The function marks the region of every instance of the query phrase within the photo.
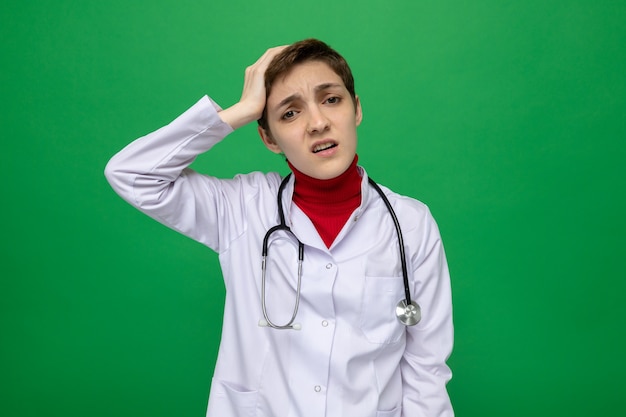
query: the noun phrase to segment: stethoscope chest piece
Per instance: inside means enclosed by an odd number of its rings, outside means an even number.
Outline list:
[[[419,306],[415,301],[411,301],[408,305],[407,301],[403,299],[397,304],[396,309],[396,315],[398,319],[401,323],[405,325],[410,326],[417,324],[421,319],[421,310]]]

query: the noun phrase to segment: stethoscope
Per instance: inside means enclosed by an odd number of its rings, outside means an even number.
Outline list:
[[[291,175],[290,173],[281,182],[277,195],[278,210],[280,223],[267,231],[263,240],[262,249],[262,278],[261,293],[262,310],[264,318],[259,321],[259,326],[267,326],[276,329],[286,329],[301,330],[301,325],[295,322],[299,306],[301,290],[302,266],[304,255],[304,245],[295,235],[286,224],[282,203],[282,193]],[[291,235],[298,242],[298,266],[296,294],[292,317],[285,325],[276,325],[268,316],[266,305],[266,261],[268,254],[270,237],[273,233],[282,230]],[[403,238],[399,222],[393,208],[381,189],[372,179],[368,177],[368,182],[377,192],[383,200],[394,223],[398,240],[405,295],[405,299],[400,300],[396,307],[395,313],[399,321],[406,326],[413,326],[421,320],[421,310],[418,304],[411,299]]]

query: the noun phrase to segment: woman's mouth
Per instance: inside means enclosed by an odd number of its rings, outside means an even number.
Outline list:
[[[326,142],[314,146],[312,151],[314,152],[312,153],[318,153],[335,147],[338,146],[336,143],[332,142]]]

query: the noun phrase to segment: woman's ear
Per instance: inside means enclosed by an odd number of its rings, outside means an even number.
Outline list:
[[[363,116],[361,104],[360,99],[357,95],[355,101],[355,110],[356,114],[355,116],[356,126],[358,126],[361,124]]]
[[[262,141],[263,141],[264,145],[271,151],[277,154],[283,153],[282,152],[277,143],[275,142],[270,133],[260,126],[258,126],[257,129]]]

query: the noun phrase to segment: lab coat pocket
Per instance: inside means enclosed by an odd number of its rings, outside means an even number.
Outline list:
[[[400,417],[401,415],[401,407],[400,406],[388,411],[377,411],[376,417]]]
[[[360,326],[363,333],[368,341],[379,344],[388,344],[397,342],[401,337],[405,328],[397,319],[395,311],[397,303],[404,298],[403,282],[401,277],[380,277],[366,276],[365,279],[361,309]]]
[[[213,379],[207,416],[222,416],[253,417],[257,416],[256,412],[256,408],[258,396],[258,391],[252,391],[243,389],[235,384],[219,380]]]

